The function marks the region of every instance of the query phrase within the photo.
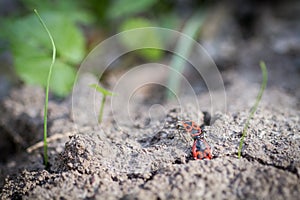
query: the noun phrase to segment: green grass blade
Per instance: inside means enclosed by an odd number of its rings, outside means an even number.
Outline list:
[[[262,73],[262,77],[263,79],[260,90],[256,99],[256,101],[254,105],[251,109],[250,113],[247,119],[243,130],[242,137],[240,141],[240,143],[238,153],[238,157],[240,160],[242,148],[244,140],[246,134],[248,129],[249,123],[253,116],[256,111],[265,89],[267,84],[268,76],[267,69],[265,64],[262,60],[260,63],[260,65]]]
[[[101,105],[98,117],[98,122],[101,123],[102,121],[104,109],[105,101],[106,101],[106,97],[105,94],[102,98]]]
[[[172,92],[173,90],[176,95],[178,93],[180,84],[180,80],[177,73],[181,74],[183,73],[185,61],[184,58],[188,58],[192,50],[192,48],[193,40],[182,36],[179,40],[175,51],[180,55],[174,55],[171,61],[170,65],[174,70],[178,72],[179,73],[173,72],[171,72],[168,82],[168,90],[166,90],[166,95],[167,99],[172,99],[174,96]],[[196,34],[200,29],[204,21],[206,14],[203,10],[200,10],[193,16],[188,20],[182,31],[185,34],[191,37],[192,38],[194,38]]]
[[[50,39],[52,46],[53,50],[52,55],[52,60],[49,71],[47,81],[45,98],[44,113],[44,164],[47,168],[48,162],[48,153],[47,134],[47,121],[48,107],[49,89],[52,72],[55,61],[56,55],[56,49],[53,38],[51,34],[46,25],[40,16],[36,9],[34,9],[34,11],[38,18],[40,22],[46,31]]]

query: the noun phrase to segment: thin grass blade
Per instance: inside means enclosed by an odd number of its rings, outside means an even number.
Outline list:
[[[240,158],[244,140],[245,137],[248,129],[249,123],[253,116],[256,111],[265,89],[267,84],[268,76],[267,69],[265,63],[262,61],[261,60],[260,65],[262,73],[262,78],[263,78],[260,90],[257,96],[256,101],[254,105],[251,109],[250,113],[246,121],[243,131],[239,146],[238,155],[239,160]]]
[[[47,168],[48,164],[48,153],[47,134],[47,123],[48,107],[49,91],[50,83],[52,72],[56,57],[56,49],[54,41],[52,36],[46,25],[40,16],[37,10],[35,8],[34,11],[43,27],[46,31],[50,39],[52,46],[53,51],[52,52],[52,61],[49,70],[47,81],[45,98],[44,113],[44,164]]]

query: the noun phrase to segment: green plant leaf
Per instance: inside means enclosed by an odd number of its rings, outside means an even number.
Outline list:
[[[55,38],[57,50],[59,57],[66,62],[73,64],[77,64],[82,61],[85,55],[85,43],[83,35],[73,22],[60,13],[52,12],[41,13],[42,18],[47,22],[49,29],[52,33],[54,39]],[[51,47],[49,44],[49,39],[45,33],[40,28],[40,26],[34,15],[30,15],[20,20],[18,20],[11,24],[11,26],[6,28],[10,29],[11,34],[9,37],[11,45],[12,51],[15,57],[33,54],[34,51],[40,53],[41,51],[48,54],[51,52]]]
[[[69,94],[73,87],[74,82],[76,77],[76,70],[72,67],[69,65],[64,63],[59,60],[56,60],[52,74],[50,85],[50,89],[57,95],[63,97]]]
[[[14,59],[15,70],[17,74],[22,80],[28,84],[43,85],[41,86],[45,87],[47,83],[47,78],[49,70],[49,66],[51,62],[51,58],[50,58],[43,55],[41,56],[34,56],[29,58],[27,57],[23,57],[19,56]]]
[[[92,84],[88,86],[95,89],[96,89],[96,90],[106,96],[115,96],[116,94],[109,91],[101,87],[97,84]]]
[[[43,29],[41,29],[39,24],[37,20],[34,15],[30,15],[19,20],[12,21],[10,22],[12,23],[5,27],[5,28],[10,31],[7,32],[11,34],[6,35],[10,42],[10,46],[13,53],[15,57],[22,56],[28,56],[33,55],[33,51],[35,51],[39,54],[43,53],[42,52],[46,53],[47,50],[50,55],[51,51],[51,48],[49,40]]]
[[[121,37],[121,42],[127,47],[131,49],[133,49],[141,47],[147,47],[144,49],[138,50],[137,53],[149,60],[158,60],[162,57],[164,53],[161,49],[163,48],[161,39],[154,29],[150,31],[149,30],[144,32],[141,31],[137,32],[133,32],[129,34],[126,34]],[[134,18],[126,20],[121,27],[121,31],[131,30],[131,29],[147,27],[154,27],[154,23],[153,25],[149,20],[142,18]],[[150,48],[152,47],[156,47],[154,48]]]
[[[72,21],[60,14],[50,12],[43,14],[45,20],[47,20],[49,29],[52,30],[52,34],[55,39],[56,43],[57,51],[61,58],[67,62],[69,62],[73,64],[77,64],[82,61],[85,55],[85,43],[83,35]]]
[[[158,1],[156,0],[137,0],[139,1],[131,0],[115,0],[108,9],[108,18],[113,19],[120,17],[129,16],[131,16],[144,11],[148,9],[152,6]]]
[[[25,57],[15,57],[15,70],[17,74],[22,80],[28,84],[32,84],[39,85],[46,87],[47,83],[47,78],[49,71],[49,66],[51,62],[51,57],[43,55],[41,56],[35,56],[37,55],[29,57],[31,58]],[[50,85],[51,91],[57,95],[62,97],[68,95],[72,89],[74,81],[76,76],[76,72],[74,68],[69,65],[64,63],[57,59],[53,69]]]
[[[49,71],[49,66],[51,62],[50,57],[52,50],[51,44],[49,40],[49,36],[44,32],[35,16],[32,14],[18,20],[8,20],[13,23],[4,23],[6,30],[2,35],[6,36],[9,40],[16,72],[25,83],[36,84],[46,87],[47,75]],[[81,62],[85,55],[85,43],[83,35],[73,22],[61,14],[62,13],[50,12],[45,12],[42,14],[43,18],[47,23],[49,30],[51,30],[52,35],[56,42],[58,57],[54,68],[53,77],[55,77],[56,81],[52,81],[50,88],[57,96],[65,96],[71,91],[72,87],[70,84],[73,84],[75,77],[75,70],[71,68]]]

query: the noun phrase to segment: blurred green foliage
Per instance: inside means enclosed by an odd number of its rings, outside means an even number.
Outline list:
[[[33,9],[38,9],[40,13],[41,12],[52,12],[59,13],[65,17],[63,18],[67,18],[74,23],[77,22],[84,24],[88,24],[92,23],[95,19],[94,15],[88,10],[84,7],[83,2],[85,1],[75,0],[25,0],[21,0],[23,6],[26,8],[24,12],[27,13],[31,13]]]
[[[51,61],[51,57],[50,57],[52,49],[48,36],[41,27],[37,19],[33,13],[21,19],[15,20],[10,20],[6,22],[5,36],[9,39],[11,51],[14,59],[15,70],[21,79],[27,83],[34,84],[39,84],[45,87]],[[69,18],[64,17],[63,13],[51,11],[53,12],[43,12],[41,15],[48,25],[54,37],[57,48],[58,57],[54,68],[52,81],[51,82],[51,89],[56,95],[61,96],[68,94],[72,87],[75,77],[76,71],[73,66],[79,63],[85,57],[85,44],[83,35],[75,25]]]
[[[163,48],[162,46],[162,42],[160,36],[156,33],[154,29],[147,31],[135,32],[128,34],[125,36],[121,38],[124,45],[131,49],[133,49],[137,48],[141,46],[146,47],[153,46]],[[155,27],[155,25],[149,20],[142,18],[130,18],[123,23],[120,28],[120,31],[124,31],[133,29],[137,28],[150,27]],[[140,55],[149,60],[159,60],[163,55],[163,51],[159,49],[154,49],[148,48],[150,49],[142,49],[136,52]]]
[[[112,3],[110,7],[108,9],[107,15],[109,19],[114,19],[122,17],[122,18],[127,17],[146,11],[154,5],[157,1],[158,0],[140,0],[136,1],[130,0],[114,0],[116,1],[112,1]]]
[[[86,47],[84,37],[76,22],[87,23],[93,19],[83,12],[77,16],[73,10],[72,13],[69,6],[75,10],[75,5],[70,0],[64,1],[57,1],[57,4],[51,4],[50,1],[43,1],[23,0],[25,7],[31,10],[30,13],[24,16],[14,16],[1,21],[1,31],[0,36],[8,40],[10,49],[13,56],[13,62],[16,74],[27,84],[37,84],[46,87],[49,68],[51,61],[51,57],[52,47],[48,36],[40,25],[38,20],[32,11],[34,8],[39,8],[42,17],[47,24],[54,38],[57,49],[57,58],[51,79],[50,88],[53,93],[58,96],[67,96],[72,89],[76,74],[76,70],[75,66],[81,62],[85,55]]]
[[[7,41],[11,52],[13,56],[13,61],[16,73],[25,83],[46,86],[46,79],[51,61],[51,45],[46,34],[39,24],[32,11],[35,7],[40,12],[41,16],[47,24],[53,36],[57,49],[57,57],[53,72],[50,88],[53,93],[59,96],[65,96],[71,91],[76,75],[76,69],[87,53],[87,31],[91,28],[100,30],[105,38],[101,38],[100,41],[120,31],[124,31],[136,28],[148,27],[153,26],[170,28],[177,30],[181,25],[182,19],[175,13],[174,8],[179,1],[163,0],[141,0],[137,1],[131,0],[88,0],[84,1],[74,0],[21,0],[21,6],[13,13],[9,17],[0,20],[0,26],[1,30],[0,35],[1,39]],[[163,45],[162,40],[153,30],[144,35],[132,35],[132,38],[128,38],[121,41],[124,47],[132,48],[136,44],[147,46],[152,43],[155,46]],[[141,57],[149,61],[157,60],[163,57],[163,51],[155,49],[144,49],[136,52],[136,56]]]

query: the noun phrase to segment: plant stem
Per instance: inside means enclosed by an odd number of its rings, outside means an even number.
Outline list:
[[[48,164],[48,153],[47,134],[47,120],[48,108],[49,90],[50,83],[52,72],[53,66],[55,62],[56,52],[56,48],[51,34],[47,27],[38,13],[36,9],[34,9],[34,11],[38,18],[40,22],[46,31],[50,39],[52,46],[53,51],[52,52],[52,60],[49,71],[47,81],[45,98],[44,113],[44,164],[47,168]]]
[[[238,157],[240,160],[242,148],[245,136],[248,129],[249,124],[250,120],[253,116],[257,109],[258,105],[261,100],[262,96],[267,84],[268,76],[267,69],[265,63],[262,61],[260,61],[260,65],[262,73],[263,80],[261,86],[260,90],[256,99],[256,101],[254,105],[251,109],[250,113],[247,119],[243,130],[242,137],[240,141],[238,153]]]
[[[98,117],[98,122],[101,123],[102,121],[103,114],[105,101],[106,101],[106,95],[103,95],[101,103],[101,105]]]

